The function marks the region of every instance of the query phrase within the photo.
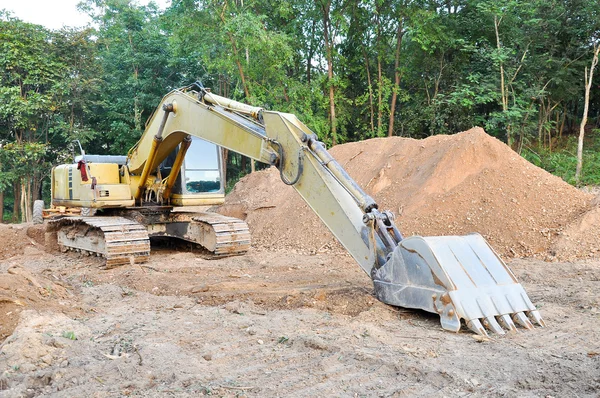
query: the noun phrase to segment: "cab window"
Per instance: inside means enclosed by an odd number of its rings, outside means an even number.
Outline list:
[[[220,192],[222,189],[220,167],[220,152],[218,147],[213,144],[197,138],[193,137],[191,146],[186,153],[183,172],[185,189],[187,193],[211,193]]]

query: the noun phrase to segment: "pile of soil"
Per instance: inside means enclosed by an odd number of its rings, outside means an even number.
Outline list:
[[[561,248],[552,244],[577,219],[590,209],[593,195],[576,189],[565,182],[528,162],[503,143],[487,134],[479,127],[464,132],[449,136],[434,136],[421,140],[398,137],[380,138],[340,145],[331,149],[331,153],[356,181],[378,202],[380,209],[389,209],[397,215],[396,222],[403,235],[461,235],[473,232],[480,232],[501,255],[511,257],[536,256],[546,257]],[[325,250],[343,250],[331,234],[293,189],[283,184],[276,169],[272,168],[245,177],[239,182],[218,212],[245,219],[250,227],[255,247],[313,253]]]
[[[592,208],[588,211],[577,217],[569,224],[555,241],[551,251],[556,254],[557,258],[563,260],[571,260],[581,258],[595,258],[600,256],[600,193],[592,202]]]

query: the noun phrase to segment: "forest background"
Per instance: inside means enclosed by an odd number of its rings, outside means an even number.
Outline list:
[[[600,184],[600,101],[598,72],[589,80],[600,40],[600,0],[455,1],[363,0],[175,0],[163,11],[152,3],[144,7],[131,0],[84,0],[78,6],[94,20],[89,27],[52,30],[22,21],[0,10],[0,221],[28,220],[32,201],[44,197],[48,203],[50,166],[71,161],[78,150],[73,140],[79,140],[88,153],[124,155],[140,136],[148,119],[165,93],[198,80],[218,94],[272,110],[294,113],[329,145],[384,136],[425,137],[437,134],[453,134],[479,125],[532,162],[574,184]],[[581,177],[575,180],[577,142],[586,102],[586,85],[590,88],[588,118],[584,125],[585,141]],[[248,160],[232,153],[228,158],[228,178],[231,184],[250,169]]]

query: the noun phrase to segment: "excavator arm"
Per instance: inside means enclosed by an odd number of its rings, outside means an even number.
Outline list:
[[[196,85],[173,91],[164,97],[157,111],[151,118],[144,134],[129,154],[127,166],[133,179],[139,179],[137,199],[145,189],[155,184],[146,177],[188,136],[195,136],[261,162],[277,166],[285,183],[293,186],[366,272],[371,273],[374,261],[372,250],[362,236],[368,233],[362,218],[377,207],[376,203],[353,181],[325,149],[314,134],[292,114],[268,111],[253,107],[205,92]]]
[[[327,151],[316,135],[292,114],[264,110],[212,94],[199,84],[172,91],[163,98],[140,140],[128,155],[127,168],[137,186],[134,197],[139,200],[144,190],[157,183],[148,177],[170,153],[191,135],[278,168],[282,181],[297,191],[373,281],[376,297],[387,304],[420,309],[440,314],[443,329],[459,331],[462,319],[470,329],[479,334],[486,335],[486,330],[501,334],[517,330],[516,324],[531,330],[533,322],[544,327],[543,320],[512,272],[480,235],[437,237],[403,237],[395,225],[392,213],[379,210],[375,201],[363,191]],[[170,192],[168,185],[162,192]]]

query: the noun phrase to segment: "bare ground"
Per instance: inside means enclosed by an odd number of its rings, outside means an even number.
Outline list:
[[[394,308],[379,303],[373,296],[369,279],[347,255],[321,253],[316,255],[256,250],[243,257],[209,260],[197,253],[175,252],[164,248],[155,250],[147,264],[100,270],[97,258],[45,253],[33,239],[24,251],[0,259],[0,276],[20,277],[19,282],[0,283],[0,330],[9,336],[0,347],[0,397],[45,396],[60,397],[167,396],[284,397],[527,396],[600,396],[600,262],[547,263],[537,260],[513,260],[510,265],[547,321],[548,327],[482,341],[469,332],[454,334],[441,330],[438,317],[422,312]]]

